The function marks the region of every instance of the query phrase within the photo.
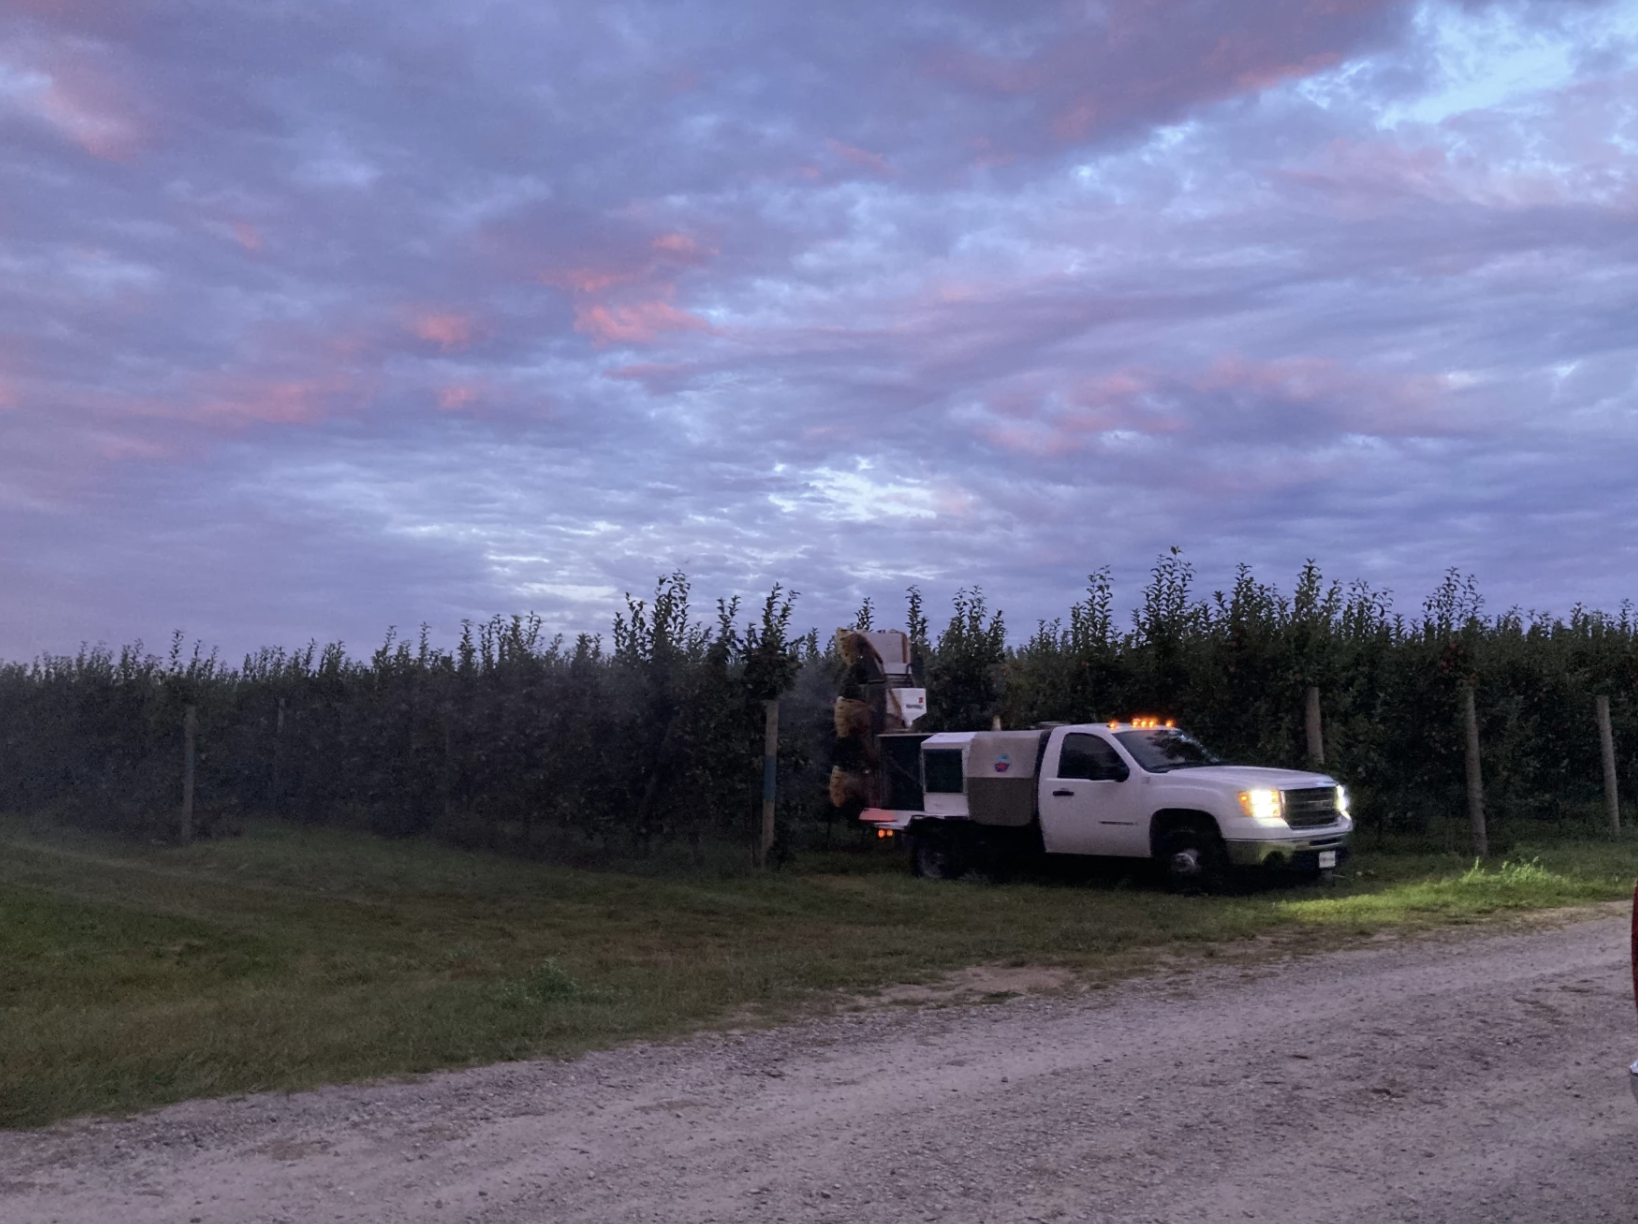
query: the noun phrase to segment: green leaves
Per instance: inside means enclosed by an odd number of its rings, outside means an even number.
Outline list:
[[[928,667],[929,711],[922,728],[928,730],[960,730],[987,729],[994,714],[999,713],[1007,652],[1004,619],[1000,610],[991,613],[981,587],[956,591],[951,619],[933,647]]]
[[[551,636],[533,614],[466,623],[450,648],[390,632],[376,651],[356,659],[338,642],[255,652],[237,670],[177,637],[164,658],[136,646],[0,666],[0,810],[45,811],[147,840],[171,835],[180,801],[182,707],[197,705],[200,827],[228,831],[256,812],[536,855],[569,852],[593,860],[673,841],[703,862],[705,841],[748,844],[759,793],[763,701],[782,698],[780,761],[781,845],[826,827],[830,703],[838,687],[830,633],[793,629],[796,595],[779,584],[743,610],[739,598],[716,600],[715,617],[697,617],[688,576],[674,571],[614,617],[611,638]],[[1612,615],[1575,606],[1566,618],[1513,609],[1488,617],[1474,577],[1449,569],[1412,619],[1395,612],[1390,592],[1327,580],[1314,560],[1303,563],[1288,593],[1240,565],[1228,589],[1205,595],[1181,549],[1159,556],[1143,588],[1119,602],[1107,567],[1094,569],[1066,617],[1040,623],[1025,641],[1008,644],[1005,618],[977,585],[956,592],[940,632],[918,587],[906,590],[905,623],[931,708],[921,729],[983,729],[999,714],[1007,726],[1145,715],[1176,718],[1229,759],[1302,766],[1304,691],[1320,688],[1327,768],[1355,788],[1364,827],[1433,832],[1461,802],[1461,746],[1455,704],[1461,683],[1475,684],[1490,810],[1497,820],[1573,821],[1597,807],[1601,781],[1592,694],[1610,696],[1622,791],[1638,794],[1638,622],[1628,604]],[[889,619],[867,598],[854,620],[874,625]]]

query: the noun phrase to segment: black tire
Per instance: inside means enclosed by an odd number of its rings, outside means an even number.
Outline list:
[[[1168,885],[1172,891],[1183,894],[1195,894],[1218,891],[1223,887],[1227,876],[1227,862],[1220,840],[1214,833],[1197,827],[1186,827],[1168,832],[1161,848],[1160,860],[1165,871]]]
[[[912,865],[915,876],[927,879],[958,879],[966,870],[965,856],[961,854],[953,838],[940,831],[931,830],[914,834],[912,845]]]

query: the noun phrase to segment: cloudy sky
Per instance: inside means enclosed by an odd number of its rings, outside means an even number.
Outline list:
[[[1092,568],[1109,564],[1128,603],[1158,551],[1180,544],[1209,590],[1243,560],[1284,587],[1305,556],[1337,578],[1368,578],[1412,612],[1448,565],[1476,573],[1491,607],[1615,606],[1638,588],[1638,0],[1411,4],[1358,0],[1220,0],[549,3],[541,0],[0,0],[0,657],[184,632],[229,650],[339,637],[367,651],[390,623],[450,636],[462,617],[534,609],[562,629],[605,629],[621,595],[682,567],[703,598],[795,585],[802,623],[831,624],[866,593],[888,606],[914,581],[940,606],[959,585],[982,584],[1018,631],[1066,609]]]

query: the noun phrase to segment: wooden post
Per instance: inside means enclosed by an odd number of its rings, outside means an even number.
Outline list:
[[[282,742],[286,717],[286,697],[278,697],[275,727],[275,741],[273,747],[273,757],[271,806],[275,815],[279,813],[282,787]]]
[[[1469,813],[1472,829],[1475,854],[1482,858],[1488,856],[1488,847],[1480,754],[1480,748],[1474,690],[1472,684],[1463,684],[1462,689],[1463,717],[1465,728],[1466,750],[1466,777]]]
[[[1609,700],[1608,695],[1597,695],[1595,699],[1595,711],[1600,740],[1606,809],[1612,833],[1620,834],[1619,798]]]
[[[762,818],[757,857],[757,866],[765,869],[775,838],[775,811],[776,803],[779,703],[777,699],[764,700],[765,720],[762,802]]]
[[[185,707],[183,726],[184,757],[182,806],[179,831],[179,840],[182,845],[190,845],[193,834],[197,721],[196,707],[190,704]]]
[[[454,761],[452,723],[452,714],[447,705],[441,712],[443,747],[443,764],[440,776],[440,791],[443,815],[446,829],[451,827],[453,819],[454,773]]]
[[[1306,691],[1306,703],[1305,716],[1307,747],[1307,754],[1312,763],[1323,766],[1325,762],[1320,697],[1320,689],[1316,686],[1309,686]]]

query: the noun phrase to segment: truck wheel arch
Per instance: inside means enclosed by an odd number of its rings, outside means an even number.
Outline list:
[[[1158,810],[1151,816],[1149,836],[1151,856],[1159,857],[1169,835],[1180,829],[1195,829],[1222,843],[1221,833],[1217,820],[1209,813],[1203,810],[1175,808]]]

